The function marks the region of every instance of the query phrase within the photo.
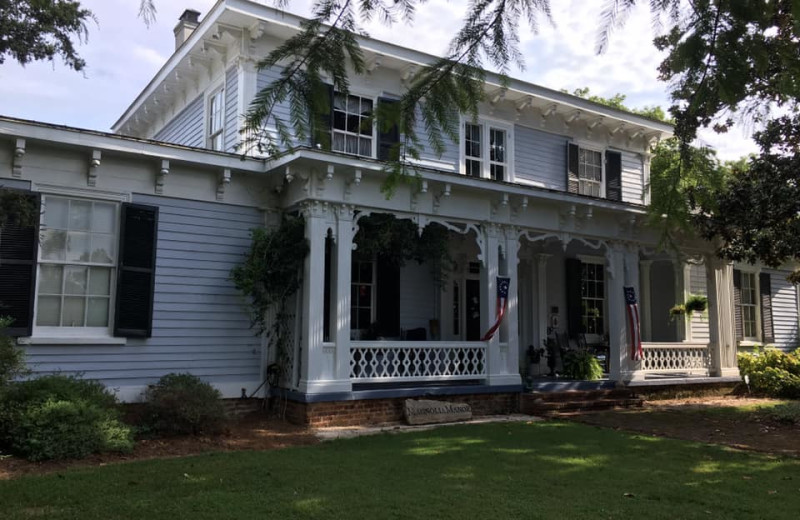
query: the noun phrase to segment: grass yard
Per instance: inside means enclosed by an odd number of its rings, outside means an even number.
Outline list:
[[[800,509],[800,460],[735,451],[723,447],[619,432],[576,423],[537,422],[452,426],[429,431],[362,437],[276,451],[216,453],[184,458],[134,462],[0,482],[0,516],[6,520],[37,518],[224,519],[357,518],[512,518],[583,519],[796,518]]]

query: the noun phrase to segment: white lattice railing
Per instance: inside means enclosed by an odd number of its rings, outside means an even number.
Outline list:
[[[643,348],[644,357],[642,361],[642,370],[649,372],[663,372],[707,373],[710,366],[709,345],[704,343],[644,343]]]
[[[355,342],[351,343],[350,366],[350,378],[355,382],[364,382],[460,380],[484,379],[488,374],[485,343],[481,342],[458,343],[440,342]]]

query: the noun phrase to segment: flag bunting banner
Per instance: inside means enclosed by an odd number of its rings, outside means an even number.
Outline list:
[[[635,289],[632,287],[623,287],[624,291],[629,327],[629,337],[631,348],[631,358],[635,361],[641,361],[643,358],[643,350],[641,338],[641,328],[639,312]]]
[[[502,322],[506,312],[508,304],[508,297],[510,278],[506,277],[496,277],[497,295],[497,313],[496,321],[480,341],[487,341],[492,338]]]

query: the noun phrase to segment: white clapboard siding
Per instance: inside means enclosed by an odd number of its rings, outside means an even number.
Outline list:
[[[228,152],[236,152],[236,147],[239,142],[239,130],[238,121],[239,117],[238,110],[238,68],[234,66],[227,70],[225,80],[225,106],[224,129],[224,150]]]
[[[561,190],[566,190],[566,145],[568,141],[566,137],[517,125],[514,130],[514,144],[515,154],[514,175],[518,181],[550,189]]]
[[[134,195],[134,202],[159,207],[158,237],[152,338],[128,339],[126,345],[30,345],[26,349],[32,369],[38,374],[53,373],[81,374],[86,378],[99,380],[111,387],[144,387],[168,372],[190,372],[222,387],[232,388],[227,397],[237,396],[240,386],[254,391],[260,376],[261,341],[250,328],[250,317],[244,299],[230,281],[230,270],[242,260],[249,247],[249,230],[263,225],[263,214],[254,208],[141,195]]]
[[[691,320],[691,325],[692,341],[699,342],[707,342],[710,340],[708,311],[701,313],[693,313]],[[706,269],[705,265],[692,265],[690,269],[690,285],[689,289],[691,294],[708,296],[707,288]]]
[[[798,313],[796,288],[786,280],[789,271],[767,271],[770,275],[772,300],[773,323],[775,335],[775,345],[785,350],[794,350],[800,343],[798,336]]]
[[[177,115],[163,127],[160,131],[155,134],[154,139],[175,144],[197,147],[204,147],[203,98],[201,94],[191,102]]]
[[[622,190],[622,197],[624,202],[639,204],[643,204],[643,168],[642,159],[639,154],[622,151],[622,170],[621,174]]]

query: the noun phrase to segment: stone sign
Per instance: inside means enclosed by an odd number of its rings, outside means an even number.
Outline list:
[[[441,423],[468,420],[472,418],[472,413],[470,405],[462,403],[428,400],[418,400],[406,399],[404,409],[407,424],[414,425]]]

